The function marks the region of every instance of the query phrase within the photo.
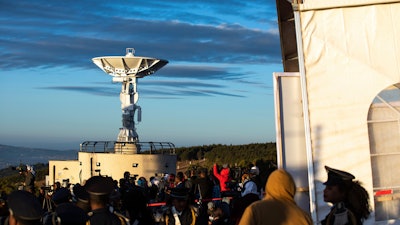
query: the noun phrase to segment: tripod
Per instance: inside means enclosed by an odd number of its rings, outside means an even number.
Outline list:
[[[47,212],[52,212],[52,204],[50,196],[48,195],[49,191],[47,190],[45,190],[44,197],[42,205],[42,209],[47,209]]]

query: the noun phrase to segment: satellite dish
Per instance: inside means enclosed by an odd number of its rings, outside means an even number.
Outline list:
[[[109,75],[113,77],[112,81],[122,83],[122,89],[121,87],[120,97],[122,113],[122,122],[123,126],[120,130],[118,137],[118,142],[130,142],[135,143],[139,141],[138,136],[135,130],[135,124],[134,120],[135,110],[139,108],[138,117],[139,122],[141,119],[141,107],[135,104],[139,101],[139,95],[137,91],[137,79],[153,74],[167,64],[167,60],[152,58],[148,57],[134,56],[135,52],[134,48],[126,48],[126,56],[109,56],[97,57],[92,59],[93,63]],[[133,91],[129,91],[131,86]]]
[[[93,58],[92,61],[101,69],[108,74],[114,77],[134,77],[141,78],[152,74],[167,64],[169,62],[166,60],[147,57],[134,56],[135,52],[133,48],[127,48],[125,56],[106,56]]]

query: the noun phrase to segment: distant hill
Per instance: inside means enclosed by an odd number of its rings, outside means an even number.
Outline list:
[[[5,168],[11,166],[17,166],[22,163],[23,164],[30,164],[32,165],[38,163],[43,163],[47,164],[49,160],[66,160],[77,159],[77,151],[69,150],[55,150],[36,148],[19,147],[6,145],[0,145],[0,169]]]

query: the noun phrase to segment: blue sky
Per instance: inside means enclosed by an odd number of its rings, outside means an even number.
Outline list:
[[[110,77],[92,63],[91,58],[102,56],[123,56],[127,47],[135,48],[135,55],[165,59],[170,62],[154,74],[139,80],[138,89],[140,98],[138,104],[142,109],[142,122],[136,125],[140,141],[167,141],[179,146],[187,146],[217,144],[243,144],[275,141],[274,108],[273,101],[272,72],[282,71],[275,3],[271,0],[235,1],[210,1],[156,0],[152,2],[127,0],[103,1],[54,1],[0,0],[0,144],[57,149],[77,149],[82,141],[115,141],[121,124],[121,113],[119,97],[120,83],[113,84]]]

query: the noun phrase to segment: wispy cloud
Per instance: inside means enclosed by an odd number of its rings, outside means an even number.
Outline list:
[[[147,129],[148,139],[173,137],[175,143],[195,145],[221,142],[226,144],[264,141],[268,132],[272,136],[276,133],[267,131],[270,118],[267,110],[271,109],[271,72],[281,61],[279,38],[277,30],[275,0],[208,0],[194,1],[172,0],[135,1],[119,0],[81,0],[77,1],[47,0],[0,0],[0,68],[1,88],[0,103],[5,106],[0,111],[1,119],[0,139],[5,143],[26,143],[30,146],[38,145],[47,146],[49,142],[62,144],[70,142],[75,144],[89,135],[101,140],[110,135],[113,129],[120,126],[119,120],[103,120],[116,112],[107,106],[94,116],[84,118],[88,105],[78,103],[82,100],[96,104],[108,104],[108,100],[118,103],[121,83],[111,83],[111,78],[93,64],[91,59],[95,57],[124,55],[127,47],[135,47],[135,55],[164,59],[170,62],[155,74],[139,80],[137,88],[140,98],[150,102],[145,110],[173,109],[170,114],[160,115],[167,130],[168,136],[157,122],[156,126],[148,123],[140,129]],[[76,102],[74,112],[70,112],[68,102]],[[237,115],[247,115],[248,120],[238,119]],[[239,126],[244,132],[235,132]],[[27,115],[26,107],[32,108]],[[233,107],[235,112],[227,114]],[[183,112],[188,118],[182,118]]]
[[[189,81],[172,81],[158,80],[156,81],[145,81],[140,83],[141,86],[153,86],[151,85],[158,86],[177,87],[183,87],[181,86],[190,87],[198,87],[217,88],[223,88],[227,86],[217,84],[213,84],[201,82]]]
[[[52,86],[50,87],[39,87],[36,89],[51,90],[68,91],[84,93],[88,94],[92,94],[102,96],[112,96],[114,97],[119,93],[117,88],[112,88],[102,87],[102,88],[91,86]]]
[[[95,1],[83,0],[76,4],[64,1],[53,1],[39,0],[35,1],[21,0],[18,1],[1,1],[0,6],[0,66],[0,70],[28,69],[35,68],[43,69],[60,67],[97,70],[90,59],[94,57],[113,55],[124,55],[126,47],[134,47],[138,56],[147,56],[169,60],[169,64],[154,75],[167,80],[141,82],[141,89],[148,97],[173,98],[180,96],[222,96],[245,97],[245,92],[240,91],[232,93],[227,86],[215,83],[215,81],[235,81],[255,87],[262,87],[262,83],[253,83],[247,79],[251,72],[241,70],[239,65],[256,65],[280,62],[279,36],[276,32],[276,26],[270,18],[275,18],[275,1],[269,0],[243,1],[235,0],[209,1],[184,1],[176,0],[144,2],[117,0],[112,2],[103,0]],[[102,88],[95,86],[58,86],[40,87],[40,89],[49,90],[71,91],[104,96],[115,96],[119,91],[119,87],[103,83]],[[151,85],[159,87],[152,89],[146,89]],[[160,87],[165,87],[164,90],[160,91]]]
[[[226,87],[222,85],[211,84],[202,82],[159,81],[153,82],[145,81],[147,82],[141,82],[140,87],[139,93],[148,98],[181,98],[185,96],[198,96],[209,97],[220,96],[241,97],[245,97],[245,95],[232,94],[223,91]],[[95,82],[93,86],[56,86],[38,87],[37,89],[47,90],[51,90],[77,92],[101,96],[109,96],[113,97],[117,96],[120,90],[120,86],[117,84],[103,84],[100,86],[97,84]]]
[[[95,1],[81,1],[79,7],[64,1],[21,1],[1,2],[0,25],[0,40],[2,44],[0,48],[0,69],[19,68],[66,66],[88,68],[92,66],[88,62],[91,58],[103,55],[122,55],[126,47],[135,47],[137,55],[151,56],[177,62],[238,63],[275,63],[280,61],[279,36],[270,30],[276,29],[267,23],[265,29],[256,29],[237,24],[224,23],[223,16],[236,16],[235,10],[246,10],[247,4],[240,1],[219,1],[213,4],[209,14],[202,15],[194,9],[189,13],[184,10],[168,10],[168,7],[197,7],[200,11],[206,4],[202,3],[174,1],[153,1],[150,5],[137,2],[133,3],[124,1]],[[260,13],[273,13],[270,8],[274,9],[272,2],[261,3],[272,6],[260,9]],[[241,12],[241,16],[259,18],[249,13]]]
[[[246,74],[235,72],[230,71],[235,71],[235,68],[225,68],[209,66],[191,65],[170,65],[162,69],[162,71],[155,76],[167,77],[180,78],[192,78],[200,80],[208,80],[212,79],[212,80],[216,79],[221,80],[228,79],[232,80],[233,79],[238,79],[246,76]]]

